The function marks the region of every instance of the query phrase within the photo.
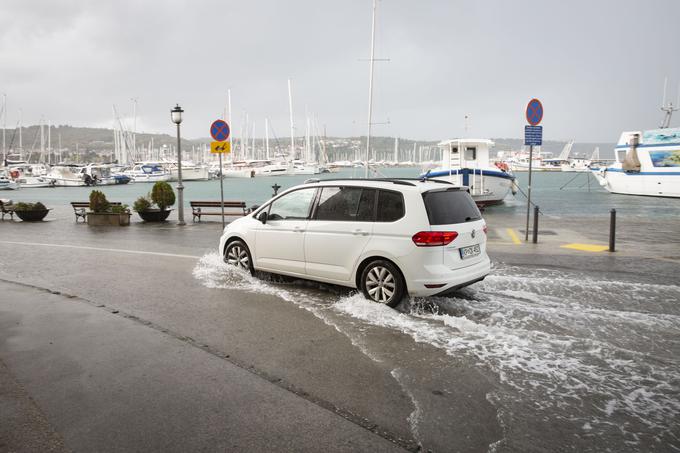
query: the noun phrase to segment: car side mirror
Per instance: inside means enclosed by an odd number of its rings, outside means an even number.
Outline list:
[[[266,211],[264,211],[260,213],[257,218],[262,224],[266,224],[268,217],[268,212]]]

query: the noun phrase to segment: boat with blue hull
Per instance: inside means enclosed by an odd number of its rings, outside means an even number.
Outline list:
[[[474,201],[480,206],[500,204],[510,193],[516,193],[515,177],[505,163],[494,164],[490,163],[490,150],[495,145],[493,141],[486,139],[453,139],[442,141],[438,145],[442,153],[440,165],[422,174],[420,178],[444,180],[460,186],[468,187]]]
[[[605,167],[591,169],[600,184],[611,193],[661,197],[680,198],[680,128],[664,128],[651,130],[622,132],[615,149],[615,162]]]

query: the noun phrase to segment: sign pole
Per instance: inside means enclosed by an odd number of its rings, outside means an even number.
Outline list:
[[[211,136],[215,141],[211,143],[211,153],[219,153],[219,167],[221,212],[222,224],[223,230],[225,227],[224,195],[223,180],[223,164],[222,153],[231,153],[231,141],[225,142],[226,140],[230,138],[230,129],[228,124],[223,120],[217,120],[212,123],[210,130]]]
[[[533,145],[530,145],[529,158],[528,186],[527,207],[526,218],[525,241],[528,241],[529,233],[530,212],[531,200],[532,171],[533,149]]]
[[[543,108],[542,104],[538,99],[534,98],[528,103],[525,114],[526,118],[529,125],[525,126],[525,137],[524,144],[529,146],[528,190],[527,199],[526,225],[525,230],[525,241],[528,241],[529,233],[530,214],[531,202],[532,176],[533,152],[533,145],[542,146],[542,126],[539,125],[543,117]],[[537,231],[534,231],[534,238],[536,237]]]
[[[223,179],[223,170],[222,157],[222,153],[219,153],[219,164],[220,172],[219,170],[220,183],[221,205],[221,211],[222,225],[224,231],[225,225],[224,202]]]

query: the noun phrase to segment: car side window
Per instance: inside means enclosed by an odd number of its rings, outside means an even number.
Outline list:
[[[380,190],[378,198],[377,218],[376,222],[393,222],[405,216],[403,195],[398,192],[384,190]]]
[[[312,202],[316,192],[316,188],[309,188],[295,191],[285,195],[275,201],[270,205],[268,217],[269,220],[303,220],[308,218]]]
[[[357,187],[324,187],[323,186],[315,216],[316,220],[345,221],[373,221],[373,215],[375,195],[376,190]]]

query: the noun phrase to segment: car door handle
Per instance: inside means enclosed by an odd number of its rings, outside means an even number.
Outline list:
[[[304,232],[305,230],[305,229],[295,226],[297,227],[294,227],[293,231],[296,232]]]
[[[352,234],[357,235],[361,235],[365,236],[369,234],[368,232],[360,229],[357,229],[352,231]]]

